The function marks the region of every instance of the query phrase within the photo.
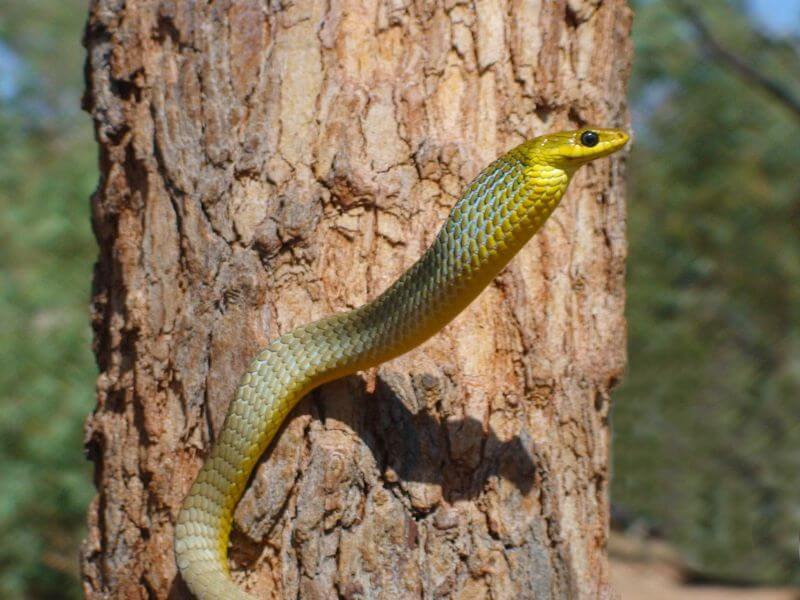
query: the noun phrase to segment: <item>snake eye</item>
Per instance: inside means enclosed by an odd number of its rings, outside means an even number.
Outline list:
[[[581,134],[580,139],[581,144],[587,147],[592,147],[596,146],[599,142],[599,136],[597,132],[588,130]]]

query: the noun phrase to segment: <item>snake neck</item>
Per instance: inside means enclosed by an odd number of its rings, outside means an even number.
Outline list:
[[[417,346],[438,331],[469,305],[535,233],[558,205],[569,182],[570,173],[547,165],[525,164],[522,154],[512,151],[485,168],[457,202],[433,243],[423,256],[391,286],[372,302],[348,314],[348,320],[356,321],[366,331],[374,332],[367,349],[354,359],[354,370],[393,358]]]

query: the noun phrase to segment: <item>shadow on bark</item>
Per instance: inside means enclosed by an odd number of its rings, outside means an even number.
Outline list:
[[[500,439],[492,428],[476,418],[448,415],[450,407],[463,406],[463,400],[448,378],[430,373],[408,377],[401,373],[382,372],[379,376],[375,397],[376,401],[368,409],[376,415],[370,422],[376,434],[376,442],[370,446],[376,456],[384,457],[382,467],[393,469],[401,481],[439,484],[444,498],[447,502],[477,497],[490,478],[497,476],[512,482],[524,496],[533,488],[536,466],[528,447],[535,452],[533,440],[521,438],[517,435],[507,440]],[[397,386],[398,381],[409,385]]]

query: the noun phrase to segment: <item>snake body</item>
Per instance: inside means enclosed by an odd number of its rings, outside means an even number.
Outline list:
[[[478,175],[457,202],[435,240],[421,258],[380,296],[362,307],[304,325],[278,338],[252,360],[238,387],[219,436],[183,504],[175,530],[175,553],[178,566],[190,590],[200,600],[253,599],[231,582],[227,560],[227,549],[234,508],[242,495],[252,469],[295,404],[312,389],[324,383],[380,363],[409,351],[441,329],[476,297],[541,226],[557,206],[575,170],[584,163],[618,150],[629,140],[622,130],[585,129],[551,134],[525,142],[493,162]]]

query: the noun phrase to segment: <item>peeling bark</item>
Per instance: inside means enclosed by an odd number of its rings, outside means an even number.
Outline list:
[[[630,12],[623,0],[426,2],[405,0],[261,1],[92,0],[85,39],[88,50],[86,108],[93,116],[100,148],[101,179],[91,204],[99,248],[93,299],[98,406],[86,425],[86,449],[96,468],[97,495],[88,512],[89,532],[81,552],[84,587],[88,598],[188,598],[176,571],[171,540],[177,511],[222,421],[240,374],[259,347],[299,324],[362,304],[377,295],[421,255],[466,183],[494,157],[535,134],[584,124],[623,125],[628,121],[624,97],[630,58]],[[540,233],[469,309],[424,346],[377,369],[327,385],[299,403],[259,466],[236,513],[231,555],[234,579],[264,598],[593,598],[607,594],[609,391],[624,369],[624,205],[620,161],[593,162],[579,173],[562,205]]]

